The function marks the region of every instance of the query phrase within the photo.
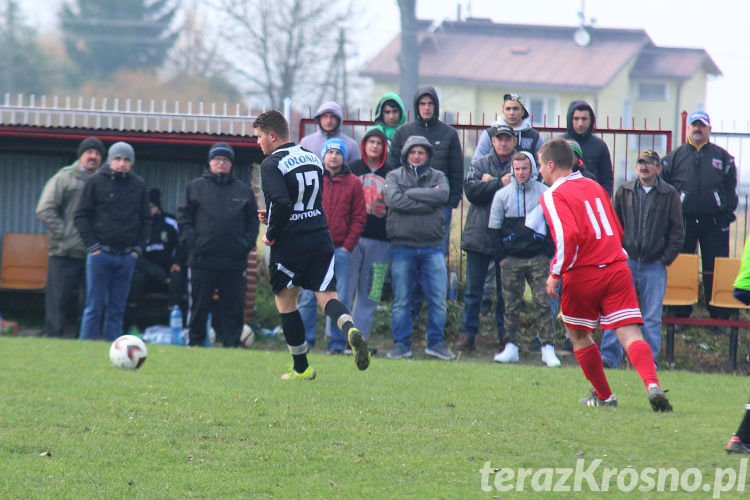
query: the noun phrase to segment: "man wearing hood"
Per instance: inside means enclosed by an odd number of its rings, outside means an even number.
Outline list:
[[[357,160],[350,165],[352,173],[358,176],[363,190],[366,213],[366,223],[360,239],[351,256],[347,302],[353,304],[352,316],[367,340],[369,336],[377,306],[380,301],[383,287],[390,261],[390,245],[386,231],[386,218],[387,208],[384,201],[385,179],[390,169],[385,163],[387,152],[387,136],[379,127],[372,127],[366,133],[361,142],[362,159]]]
[[[361,157],[359,151],[356,141],[342,132],[341,127],[343,120],[343,113],[340,106],[335,101],[329,101],[322,104],[316,112],[314,117],[317,123],[318,129],[313,133],[306,136],[301,139],[299,145],[305,149],[319,156],[322,162],[321,152],[324,144],[328,139],[337,138],[342,140],[346,146],[347,154],[344,159],[347,164]]]
[[[592,107],[583,100],[575,100],[568,106],[567,117],[567,132],[561,138],[566,139],[572,139],[578,143],[583,154],[587,176],[598,182],[607,192],[611,197],[613,193],[614,178],[610,153],[607,144],[600,138],[592,134],[595,124],[595,115]]]
[[[406,109],[399,95],[393,92],[387,92],[378,102],[375,111],[375,119],[374,117],[375,126],[385,133],[389,147],[392,138],[397,128],[406,122]]]
[[[512,156],[512,181],[494,194],[490,210],[489,221],[495,258],[501,270],[502,292],[505,304],[505,330],[507,338],[504,350],[495,356],[495,362],[506,363],[518,361],[518,341],[520,334],[520,317],[526,283],[531,287],[534,310],[539,313],[538,326],[541,348],[541,359],[549,367],[561,366],[553,348],[554,322],[550,307],[550,298],[546,292],[546,283],[553,246],[551,238],[544,224],[534,225],[534,217],[541,221],[540,197],[548,188],[536,179],[538,174],[534,156],[525,150]]]
[[[208,154],[208,166],[201,176],[188,183],[177,212],[179,225],[181,230],[180,239],[188,254],[188,275],[190,294],[190,312],[188,316],[189,346],[203,346],[205,341],[207,317],[211,307],[214,291],[218,290],[219,298],[217,323],[221,324],[222,342],[225,347],[239,347],[243,323],[244,300],[247,285],[246,280],[247,255],[255,245],[258,234],[257,204],[251,187],[234,176],[232,170],[235,154],[233,148],[224,141],[212,145]]]
[[[74,217],[74,224],[88,250],[86,261],[86,301],[79,339],[97,340],[103,335],[105,340],[112,341],[121,335],[125,308],[136,259],[142,254],[150,230],[151,216],[148,203],[147,189],[144,180],[131,172],[135,159],[134,150],[130,144],[116,141],[109,149],[106,164],[86,181]]]
[[[492,143],[493,148],[491,153],[483,157],[471,166],[464,184],[467,199],[471,202],[462,234],[461,247],[467,253],[466,266],[466,280],[464,292],[464,309],[461,324],[461,336],[455,345],[456,349],[467,351],[474,349],[475,339],[479,329],[480,306],[490,263],[493,261],[492,240],[488,226],[491,203],[496,192],[511,181],[511,160],[517,144],[517,138],[512,128],[505,124],[491,129]],[[496,266],[492,266],[493,280],[496,285],[498,300],[496,306],[495,316],[499,343],[502,342],[504,334],[504,307],[501,284],[500,269]]]
[[[62,337],[65,314],[74,289],[78,289],[79,302],[83,303],[85,276],[86,247],[74,225],[74,214],[85,183],[98,169],[106,152],[103,144],[97,137],[88,137],[79,144],[77,151],[77,160],[71,165],[62,168],[45,184],[36,209],[37,216],[47,229],[49,236],[49,253],[45,299],[45,334],[49,337]]]
[[[492,147],[490,132],[492,129],[505,125],[512,128],[517,137],[517,148],[522,151],[529,151],[536,156],[538,150],[544,141],[537,130],[532,127],[529,113],[522,98],[517,94],[506,93],[503,97],[503,102],[502,115],[493,123],[491,128],[486,131],[481,133],[472,159],[472,164],[484,156],[491,153]]]
[[[347,151],[344,142],[338,137],[325,142],[321,154],[324,168],[322,196],[322,205],[334,245],[334,274],[336,278],[336,289],[338,296],[346,301],[349,294],[347,287],[351,253],[357,244],[366,222],[365,202],[361,184],[358,179],[344,162]],[[309,347],[314,346],[316,338],[317,300],[313,291],[303,288],[300,293],[298,308],[305,324],[305,337]],[[328,339],[328,353],[342,355],[347,345],[347,336],[326,317],[326,335]]]
[[[394,294],[392,313],[392,330],[394,346],[387,356],[393,360],[411,356],[411,337],[412,329],[410,300],[418,280],[428,300],[427,337],[426,355],[450,361],[456,356],[444,346],[444,329],[446,318],[447,273],[442,245],[445,230],[444,219],[445,215],[444,206],[450,195],[447,179],[442,172],[431,167],[431,160],[434,152],[432,144],[426,137],[417,135],[408,138],[403,147],[401,155],[402,166],[386,174],[385,201],[387,208],[386,232],[391,241],[392,279]]]
[[[416,135],[424,137],[429,141],[433,149],[430,160],[430,167],[445,174],[449,187],[449,197],[444,208],[445,215],[444,220],[445,227],[443,243],[443,250],[446,255],[449,247],[450,227],[452,209],[457,207],[462,195],[464,171],[461,145],[456,130],[439,119],[440,108],[436,90],[432,87],[422,87],[416,92],[414,100],[414,120],[399,127],[393,135],[389,149],[387,163],[393,170],[401,165],[402,149],[409,138]]]

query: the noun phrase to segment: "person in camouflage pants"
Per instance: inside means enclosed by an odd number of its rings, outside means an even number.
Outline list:
[[[518,344],[520,333],[520,315],[526,281],[531,286],[534,307],[538,314],[539,325],[536,330],[540,338],[542,362],[551,367],[560,366],[560,362],[554,352],[553,341],[554,331],[552,327],[554,321],[550,307],[550,298],[546,292],[546,283],[549,271],[550,259],[554,247],[542,215],[539,197],[548,188],[537,180],[537,170],[533,155],[523,151],[512,157],[512,182],[495,193],[490,210],[489,226],[492,236],[494,256],[500,265],[503,297],[505,304],[505,315],[504,320],[506,344],[503,350],[494,357],[496,362],[505,363],[518,361]]]

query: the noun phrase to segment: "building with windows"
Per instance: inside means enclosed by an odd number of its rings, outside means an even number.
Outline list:
[[[702,108],[705,102],[707,78],[722,74],[705,49],[657,47],[643,29],[615,29],[583,26],[571,27],[497,24],[485,19],[470,18],[464,21],[419,22],[418,44],[420,84],[436,86],[441,95],[441,111],[458,112],[460,123],[468,122],[470,113],[474,123],[491,122],[500,110],[503,93],[513,92],[525,97],[535,125],[565,126],[567,107],[572,100],[585,99],[596,111],[598,127],[622,128],[679,129],[681,111]],[[387,91],[398,88],[398,56],[400,52],[400,36],[396,36],[362,71],[360,75],[374,79],[373,101]],[[666,144],[653,144],[655,150],[666,151]],[[409,109],[411,96],[404,96]],[[455,120],[455,116],[447,115],[448,122]],[[674,145],[679,138],[673,134]],[[663,136],[654,139],[665,142]]]

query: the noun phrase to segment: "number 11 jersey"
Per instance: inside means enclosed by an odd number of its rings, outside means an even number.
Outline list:
[[[261,163],[261,180],[267,211],[268,223],[266,235],[267,239],[276,241],[271,248],[271,259],[275,261],[298,260],[314,255],[332,253],[334,249],[322,203],[323,165],[316,155],[291,142],[278,148]]]

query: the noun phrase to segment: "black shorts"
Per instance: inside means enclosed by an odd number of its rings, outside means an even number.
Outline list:
[[[334,274],[334,252],[317,255],[304,259],[289,261],[270,261],[270,281],[274,295],[278,294],[282,289],[300,287],[315,291],[336,291],[336,282]]]

